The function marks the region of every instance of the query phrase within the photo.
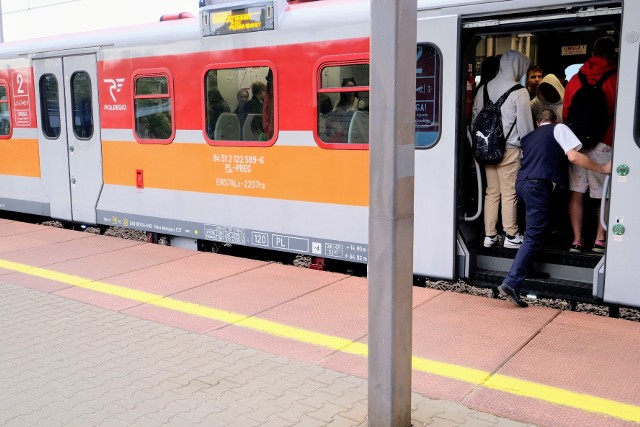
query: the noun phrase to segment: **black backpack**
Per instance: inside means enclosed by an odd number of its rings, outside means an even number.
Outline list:
[[[587,78],[582,72],[578,72],[578,76],[581,82],[581,87],[577,90],[573,96],[565,125],[569,127],[582,143],[584,148],[592,148],[599,142],[601,142],[608,128],[611,121],[607,105],[607,99],[601,87],[605,80],[615,73],[617,69],[612,69],[602,75],[595,85],[590,85]]]
[[[505,138],[503,131],[503,126],[500,108],[510,94],[510,93],[523,87],[522,85],[516,84],[506,92],[494,103],[491,102],[487,92],[487,86],[485,83],[484,88],[484,105],[475,120],[472,131],[472,153],[477,162],[483,164],[497,164],[502,160],[505,151],[506,141],[511,133],[516,123],[515,120]]]

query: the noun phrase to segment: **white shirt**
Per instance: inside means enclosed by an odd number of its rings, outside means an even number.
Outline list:
[[[582,148],[582,144],[569,127],[561,123],[557,123],[555,127],[553,133],[556,140],[562,148],[565,154],[572,149],[579,150]],[[541,127],[552,123],[547,123],[549,122],[540,124]]]

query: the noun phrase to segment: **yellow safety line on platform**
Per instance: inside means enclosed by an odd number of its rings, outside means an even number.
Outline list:
[[[640,422],[640,407],[590,395],[567,390],[498,374],[493,374],[482,386],[489,388],[507,392],[513,394],[545,401],[582,410],[587,412],[598,413],[608,415],[628,421]]]
[[[90,290],[168,309],[262,332],[276,336],[315,345],[350,354],[367,357],[368,353],[368,346],[354,341],[302,329],[267,320],[178,300],[160,295],[131,289],[116,285],[0,259],[0,268],[46,279]],[[512,394],[536,399],[592,413],[596,413],[614,417],[627,421],[640,422],[640,406],[632,405],[515,378],[466,367],[412,356],[412,369]]]

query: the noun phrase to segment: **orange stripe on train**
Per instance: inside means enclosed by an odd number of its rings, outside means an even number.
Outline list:
[[[0,174],[33,177],[41,177],[38,142],[36,139],[22,139],[12,138],[11,140],[0,140],[0,159],[4,159],[0,164]]]
[[[104,184],[136,186],[137,169],[142,171],[145,188],[153,188],[303,201],[361,206],[368,206],[369,151],[365,150],[325,150],[318,147],[274,146],[265,149],[253,147],[214,147],[206,145],[180,144],[159,145],[109,141],[104,141],[103,146]]]

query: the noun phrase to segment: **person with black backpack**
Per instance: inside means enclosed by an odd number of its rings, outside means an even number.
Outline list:
[[[519,82],[526,72],[530,62],[528,58],[518,51],[510,49],[501,56],[498,74],[478,91],[474,100],[471,125],[472,133],[472,150],[475,160],[484,166],[487,185],[484,202],[484,219],[485,235],[483,246],[489,248],[502,242],[503,238],[498,232],[497,226],[499,210],[502,216],[502,227],[506,235],[504,247],[518,249],[524,240],[519,231],[517,221],[517,201],[515,187],[516,178],[520,165],[520,139],[534,129],[529,100],[529,93]]]
[[[582,152],[597,163],[605,163],[611,160],[617,81],[617,69],[615,57],[616,42],[610,37],[604,37],[597,40],[594,44],[592,55],[582,66],[577,74],[572,77],[566,87],[563,102],[563,121],[574,133],[583,144]],[[570,189],[569,208],[569,216],[573,233],[573,242],[569,252],[582,253],[584,242],[583,234],[584,196],[588,187],[591,199],[600,200],[603,196],[602,192],[605,175],[571,164],[569,168]],[[604,253],[606,246],[606,232],[598,220],[597,229],[592,252]]]

